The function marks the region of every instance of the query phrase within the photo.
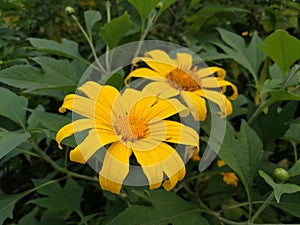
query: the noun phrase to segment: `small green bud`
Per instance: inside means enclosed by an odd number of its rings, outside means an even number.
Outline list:
[[[281,168],[276,168],[273,173],[275,178],[278,182],[282,182],[282,183],[288,180],[289,178],[288,170],[287,172],[285,169]]]
[[[69,6],[68,5],[65,9],[65,13],[69,16],[73,15],[75,12],[74,8]]]
[[[156,5],[156,9],[158,9],[162,8],[163,4],[164,3],[160,2]]]

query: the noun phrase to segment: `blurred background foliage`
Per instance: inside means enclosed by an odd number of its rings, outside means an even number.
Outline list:
[[[300,127],[299,87],[300,73],[300,2],[290,0],[183,0],[153,0],[149,1],[125,0],[106,1],[72,0],[2,0],[0,4],[0,72],[0,224],[38,225],[57,224],[116,224],[120,225],[145,224],[160,225],[203,224],[300,223],[300,163],[299,159]],[[66,151],[59,151],[55,142],[55,134],[60,127],[71,121],[71,115],[58,115],[57,111],[65,95],[74,92],[81,76],[95,58],[90,45],[73,18],[64,12],[67,5],[73,7],[78,22],[84,27],[97,55],[102,55],[108,48],[143,39],[155,39],[172,42],[191,49],[210,66],[220,66],[227,70],[227,79],[239,86],[239,98],[233,102],[233,114],[228,118],[229,124],[219,158],[225,161],[225,166],[219,167],[215,161],[205,172],[198,172],[198,162],[188,162],[187,167],[187,176],[172,192],[154,191],[125,187],[121,195],[117,196],[100,190],[95,172],[91,168],[69,162],[67,150],[75,146],[73,138],[65,141]],[[221,179],[224,172],[234,172],[239,178],[238,186],[229,186]],[[273,169],[283,167],[289,174],[290,179],[285,183],[276,176],[272,176]],[[210,128],[209,121],[202,124],[201,144],[204,149]],[[109,84],[122,88],[124,75],[109,80]],[[258,155],[251,154],[258,151]]]

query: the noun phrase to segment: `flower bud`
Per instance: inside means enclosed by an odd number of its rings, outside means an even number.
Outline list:
[[[75,12],[74,8],[69,6],[68,5],[65,9],[65,13],[69,16],[73,15]]]
[[[285,169],[281,168],[276,168],[273,173],[275,178],[278,182],[282,182],[282,183],[288,180],[289,178],[288,170],[287,172]]]

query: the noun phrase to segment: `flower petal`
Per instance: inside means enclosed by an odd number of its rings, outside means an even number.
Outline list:
[[[73,161],[81,163],[85,163],[96,151],[105,145],[114,142],[118,141],[118,139],[114,132],[111,128],[107,127],[107,129],[94,129],[90,130],[87,136],[75,149],[70,152],[70,160]]]
[[[67,137],[68,137],[75,133],[80,132],[87,129],[92,128],[96,125],[94,123],[92,120],[88,119],[78,119],[80,120],[73,121],[73,122],[66,125],[59,130],[56,135],[56,140],[60,149],[62,149],[61,142],[61,141]]]
[[[230,82],[225,80],[212,77],[207,77],[209,78],[202,79],[201,82],[201,87],[204,88],[220,88],[224,87],[229,86],[233,89],[233,93],[229,98],[232,100],[236,99],[238,95],[238,91],[236,86]]]
[[[168,64],[172,64],[174,63],[172,59],[171,59],[167,53],[161,50],[151,50],[153,51],[149,51],[145,53],[145,57],[148,57],[153,59],[159,62],[163,62]]]
[[[131,150],[125,146],[120,142],[115,142],[110,146],[105,155],[102,168],[99,174],[99,181],[102,189],[110,191],[114,193],[119,194],[124,180],[128,174],[129,172],[129,160],[131,153],[132,155],[132,150]]]
[[[195,92],[194,93],[198,94],[215,103],[218,105],[221,111],[221,116],[224,117],[225,117],[231,114],[232,112],[232,107],[231,103],[222,92],[215,91],[211,90],[203,89],[202,90],[198,90]]]
[[[102,86],[99,84],[95,82],[91,81],[87,81],[87,82],[82,85],[82,86],[78,88],[78,90],[84,93],[87,97],[91,99],[96,100],[100,91],[103,86]]]
[[[193,146],[199,148],[199,136],[197,132],[193,129],[178,122],[166,120],[163,120],[159,121],[149,125],[149,128],[151,125],[152,137],[154,139],[157,137],[161,138],[160,139],[160,140],[168,142],[181,144]]]
[[[171,86],[168,82],[161,82],[157,81],[156,83],[155,81],[148,84],[144,87],[143,92],[150,93],[148,94],[153,94],[161,98],[167,99],[177,95],[179,94],[179,91]]]
[[[146,123],[152,121],[150,120],[163,119],[169,117],[177,113],[183,112],[187,110],[187,108],[180,103],[177,99],[170,99],[166,100],[164,99],[158,98],[158,101],[152,106],[150,110],[146,112],[142,115]]]
[[[178,67],[183,70],[187,71],[191,69],[192,65],[192,56],[191,54],[183,53],[177,53],[177,59],[176,57]]]
[[[202,68],[197,71],[197,76],[201,79],[205,77],[213,75],[215,73],[217,73],[218,78],[223,79],[224,79],[226,75],[226,71],[224,69],[217,67],[209,67],[205,68]]]
[[[70,94],[65,97],[63,104],[59,109],[59,112],[63,113],[68,109],[85,117],[87,117],[93,119],[95,116],[95,109],[96,103],[91,100],[87,98],[78,95],[72,94]]]
[[[151,151],[134,151],[134,153],[145,174],[148,179],[150,189],[153,189],[159,187],[159,185],[162,181],[163,175],[164,172],[169,178],[169,180],[164,182],[165,183],[164,187],[168,190],[172,189],[176,185],[177,181],[182,180],[185,174],[185,168],[184,164],[182,160],[176,151],[170,146],[166,143],[162,142],[159,146]]]
[[[204,121],[206,117],[207,111],[205,99],[204,99],[196,94],[196,92],[187,92],[183,91],[182,93],[181,91],[181,96],[187,105],[194,119],[198,121]]]
[[[140,68],[131,72],[125,79],[125,84],[128,85],[128,81],[129,79],[134,77],[137,78],[144,78],[157,81],[165,81],[165,75],[164,73],[162,74],[151,69],[147,68]]]

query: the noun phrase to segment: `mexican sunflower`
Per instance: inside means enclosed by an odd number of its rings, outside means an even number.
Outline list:
[[[162,186],[167,190],[172,189],[178,181],[182,180],[185,175],[185,166],[183,161],[177,152],[167,142],[192,146],[198,151],[199,138],[198,133],[193,129],[178,122],[165,119],[187,109],[177,99],[163,99],[156,96],[145,91],[139,91],[128,88],[121,94],[113,87],[107,85],[103,86],[95,82],[89,81],[77,89],[86,96],[71,94],[66,96],[62,105],[59,110],[62,114],[67,109],[83,117],[66,125],[59,130],[56,136],[56,140],[61,149],[61,141],[65,138],[73,134],[86,130],[88,130],[88,134],[82,142],[70,152],[70,160],[80,163],[85,163],[97,151],[105,151],[102,168],[99,173],[99,181],[102,189],[110,191],[114,193],[119,193],[123,182],[130,170],[130,157],[133,153],[138,163],[141,167],[148,180],[150,189],[154,189]],[[169,178],[163,181],[165,175]],[[102,146],[109,147],[107,149]]]
[[[158,93],[165,92],[163,95],[170,97],[180,95],[189,109],[195,120],[201,121],[205,120],[207,111],[205,98],[217,104],[220,109],[220,114],[223,118],[232,113],[232,106],[229,99],[233,100],[236,99],[238,93],[235,85],[228,81],[224,80],[226,73],[222,68],[216,67],[210,67],[198,69],[197,66],[192,66],[192,55],[185,53],[177,53],[175,59],[171,59],[167,53],[161,50],[153,50],[145,53],[144,57],[138,57],[133,59],[133,64],[136,65],[140,61],[145,62],[149,68],[139,68],[131,72],[125,80],[127,85],[129,79],[134,77],[139,78],[145,78],[154,81],[149,84],[154,92]],[[224,94],[229,85],[232,89],[232,94],[228,99]],[[215,73],[217,77],[214,76]]]

